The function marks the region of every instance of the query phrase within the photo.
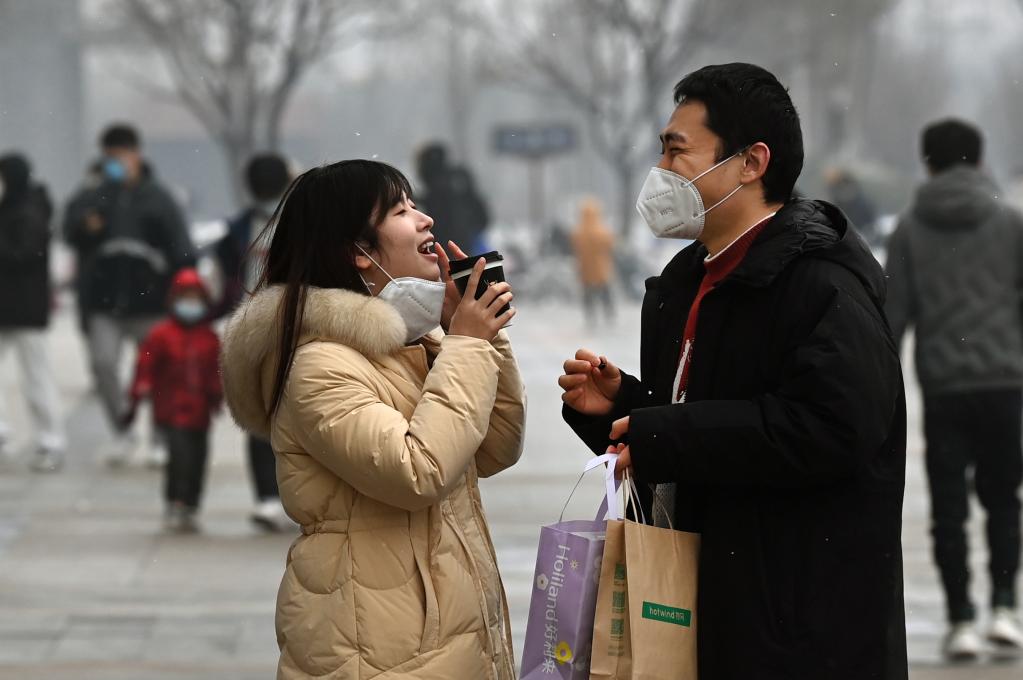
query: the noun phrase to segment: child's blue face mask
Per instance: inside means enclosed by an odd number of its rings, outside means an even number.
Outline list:
[[[180,299],[175,301],[172,308],[175,318],[187,325],[191,325],[197,323],[205,318],[207,314],[207,309],[205,304],[197,299]]]

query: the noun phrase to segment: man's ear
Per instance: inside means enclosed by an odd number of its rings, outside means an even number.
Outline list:
[[[762,142],[758,142],[749,147],[746,153],[745,163],[740,175],[740,182],[743,184],[750,184],[762,179],[768,168],[771,157],[771,152],[768,146]]]

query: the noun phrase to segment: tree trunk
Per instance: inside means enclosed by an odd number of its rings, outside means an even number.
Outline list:
[[[623,240],[627,240],[631,232],[631,224],[636,214],[635,207],[637,196],[633,178],[634,172],[632,164],[628,160],[618,159],[614,161],[615,174],[617,179],[619,200],[618,209],[618,230]]]
[[[223,155],[233,202],[236,208],[239,209],[248,204],[250,200],[243,176],[244,166],[253,152],[252,145],[220,136],[217,141]]]
[[[452,147],[454,160],[459,163],[466,163],[470,156],[469,147],[469,109],[471,105],[471,98],[468,93],[468,86],[466,82],[469,77],[465,65],[464,28],[452,22],[447,38],[448,44],[448,63],[447,74],[448,106],[450,118]]]
[[[280,152],[282,144],[282,133],[284,125],[284,118],[287,112],[293,93],[299,82],[300,77],[296,76],[282,84],[269,103],[262,131],[264,137],[259,141],[266,145],[258,150]]]

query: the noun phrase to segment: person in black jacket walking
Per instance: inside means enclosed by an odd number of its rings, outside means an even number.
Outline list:
[[[648,282],[642,310],[640,378],[625,374],[606,358],[584,349],[567,362],[561,379],[565,419],[595,453],[616,445],[619,468],[631,466],[656,525],[666,526],[669,512],[675,528],[702,533],[698,581],[698,661],[701,679],[905,679],[907,672],[900,533],[905,466],[905,402],[898,355],[883,312],[885,285],[880,268],[843,214],[829,203],[791,198],[804,158],[799,118],[785,89],[770,72],[747,63],[705,67],[685,77],[674,89],[676,108],[661,137],[663,155],[642,189],[637,207],[656,236],[697,239]]]
[[[99,391],[109,422],[118,437],[107,461],[112,464],[124,464],[133,442],[124,425],[124,417],[128,410],[125,385],[118,374],[123,343],[127,338],[138,345],[165,313],[166,298],[174,275],[180,268],[194,266],[195,252],[182,214],[169,192],[158,183],[142,158],[140,136],[133,127],[117,124],[106,129],[100,139],[103,181],[98,187],[86,189],[70,201],[65,216],[64,236],[86,262],[79,301],[87,308],[82,315],[86,320],[90,358]]]
[[[949,629],[943,643],[944,654],[955,659],[976,658],[984,649],[974,623],[976,611],[969,594],[970,575],[965,527],[969,512],[969,470],[978,499],[986,511],[992,618],[986,636],[1005,651],[1023,651],[1023,629],[1018,618],[1016,585],[1021,553],[1021,514],[1020,489],[1023,482],[1023,308],[1023,216],[997,197],[1002,193],[981,168],[982,136],[974,126],[959,120],[943,120],[928,126],[922,134],[922,154],[931,177],[919,189],[914,204],[902,217],[890,241],[886,269],[889,279],[888,314],[897,343],[911,326],[916,332],[916,371],[923,391],[926,470],[930,489],[933,551],[945,591]]]
[[[277,208],[279,202],[292,180],[292,174],[285,159],[280,155],[272,152],[254,155],[246,165],[245,180],[253,202],[229,221],[227,234],[216,244],[215,251],[224,282],[224,293],[216,316],[227,315],[257,287],[273,233],[269,223]],[[269,531],[294,531],[295,525],[288,517],[281,503],[276,474],[276,459],[269,441],[250,433],[247,437],[249,468],[256,504],[250,518],[256,526]]]
[[[416,204],[436,220],[438,237],[445,243],[449,240],[462,245],[471,253],[481,253],[487,250],[485,234],[490,218],[487,202],[477,188],[472,174],[466,167],[453,165],[449,161],[446,146],[434,142],[425,146],[417,156],[417,168],[421,183],[417,191]]]
[[[66,443],[57,387],[48,351],[46,332],[50,320],[51,296],[49,264],[50,226],[52,207],[44,188],[31,182],[31,167],[27,159],[18,153],[0,156],[0,352],[14,347],[22,374],[22,387],[36,431],[36,452],[31,461],[32,468],[38,471],[54,471],[62,465]],[[0,454],[10,435],[7,424],[0,422]]]

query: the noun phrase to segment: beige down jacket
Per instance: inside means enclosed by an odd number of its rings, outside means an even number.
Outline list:
[[[275,415],[268,413],[277,354],[277,310],[283,289],[270,286],[243,304],[229,320],[223,345],[223,372],[227,401],[237,422],[255,434],[269,435],[276,457],[282,503],[303,532],[290,549],[277,603],[276,626],[280,651],[278,679],[514,679],[514,667],[507,607],[476,480],[514,465],[522,451],[525,393],[506,333],[491,342],[458,336],[430,335],[412,346],[404,346],[405,325],[395,309],[383,301],[344,290],[313,289],[309,291],[301,337],[282,401]]]

